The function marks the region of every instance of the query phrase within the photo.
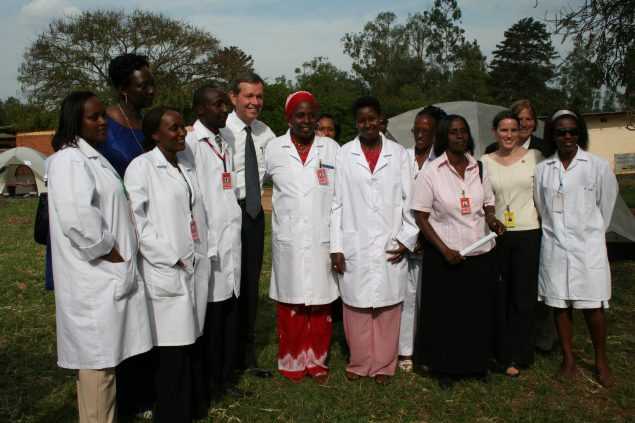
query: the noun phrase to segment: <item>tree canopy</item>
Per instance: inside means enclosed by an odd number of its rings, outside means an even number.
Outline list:
[[[504,32],[504,40],[498,44],[493,54],[493,58],[490,64],[492,91],[497,102],[501,104],[510,104],[514,101],[521,98],[532,98],[539,110],[545,110],[551,108],[551,100],[554,96],[548,84],[556,77],[556,66],[552,61],[558,57],[553,46],[545,24],[530,18],[523,18]]]
[[[221,48],[218,39],[210,33],[186,23],[155,13],[135,9],[129,14],[122,11],[97,10],[53,20],[48,27],[25,52],[18,79],[28,100],[49,108],[56,107],[68,92],[75,89],[91,89],[101,96],[110,94],[107,71],[110,60],[120,54],[135,53],[147,56],[159,88],[157,102],[170,104],[176,107],[184,107],[189,103],[192,87],[204,80],[225,81],[239,72],[253,69],[253,59],[236,47]]]

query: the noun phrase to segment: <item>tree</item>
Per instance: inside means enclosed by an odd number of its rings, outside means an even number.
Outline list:
[[[598,100],[601,94],[600,90],[602,86],[602,72],[598,64],[590,59],[592,54],[586,46],[576,39],[573,50],[568,55],[560,68],[560,85],[567,99],[566,103],[577,110],[584,112],[596,111]]]
[[[296,79],[295,89],[310,91],[316,95],[321,107],[321,111],[333,115],[341,127],[341,135],[340,140],[345,142],[353,138],[357,132],[355,126],[351,107],[355,99],[362,95],[367,91],[360,80],[354,78],[346,72],[339,69],[323,57],[317,57],[307,62],[303,63],[301,67],[295,69]]]
[[[286,132],[288,128],[287,122],[284,113],[284,105],[287,97],[293,90],[292,83],[283,76],[275,79],[273,83],[267,83],[265,90],[265,99],[260,118],[271,128],[273,132],[279,136]]]
[[[626,88],[626,101],[635,106],[635,37],[635,2],[631,0],[585,0],[580,6],[564,8],[551,20],[555,27],[555,33],[563,35],[563,40],[571,37],[586,48],[593,52],[591,59],[596,62],[602,73],[603,82],[610,88],[614,90],[620,86]]]
[[[451,78],[444,91],[444,101],[452,101],[465,100],[478,101],[486,103],[490,103],[494,102],[491,92],[490,76],[487,72],[486,59],[482,53],[477,41],[473,40],[471,43],[467,42],[460,46],[455,53],[455,62],[456,70],[452,73]]]
[[[155,76],[158,89],[158,102],[184,107],[189,104],[192,87],[204,80],[224,81],[240,69],[251,70],[254,61],[235,47],[220,50],[218,41],[212,34],[180,21],[168,18],[163,15],[134,9],[129,15],[123,11],[97,10],[84,12],[78,15],[53,20],[48,27],[25,52],[18,79],[27,98],[32,102],[51,108],[58,107],[61,99],[70,91],[76,89],[91,89],[101,96],[109,94],[107,71],[110,60],[118,55],[131,52],[147,56]]]
[[[344,53],[348,54],[353,60],[352,68],[354,73],[367,83],[370,89],[377,94],[398,90],[404,75],[399,73],[406,70],[409,57],[407,47],[407,40],[403,26],[396,23],[397,16],[391,12],[380,12],[374,21],[366,23],[362,32],[356,33],[346,33],[342,39],[344,46]]]
[[[11,132],[21,132],[50,129],[55,127],[57,123],[57,113],[45,110],[43,107],[33,104],[25,103],[14,97],[9,97],[3,102],[0,101],[0,126],[6,127]]]
[[[554,96],[554,90],[547,85],[556,75],[556,68],[552,61],[558,57],[551,42],[550,36],[544,24],[531,18],[523,18],[504,32],[504,40],[496,46],[490,66],[490,71],[492,92],[497,102],[501,104],[510,104],[514,101],[521,98],[530,98],[539,110],[547,110],[553,106]]]

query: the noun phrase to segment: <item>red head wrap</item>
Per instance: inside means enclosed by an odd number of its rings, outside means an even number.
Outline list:
[[[319,107],[318,103],[314,96],[308,91],[298,91],[291,94],[287,97],[285,104],[285,114],[288,121],[293,113],[300,103],[304,102],[308,102],[312,104],[317,107]]]

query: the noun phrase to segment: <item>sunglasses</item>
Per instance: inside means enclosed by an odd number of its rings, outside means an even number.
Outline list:
[[[563,137],[567,134],[571,135],[572,136],[578,136],[579,132],[578,128],[559,128],[554,131],[556,136],[559,137]]]

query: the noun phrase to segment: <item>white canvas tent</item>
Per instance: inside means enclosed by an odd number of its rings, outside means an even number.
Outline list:
[[[19,185],[22,183],[27,183],[30,178],[30,174],[26,177],[19,175],[16,176],[16,171],[19,166],[26,166],[32,171],[34,180],[38,193],[46,192],[46,187],[44,181],[46,156],[36,150],[26,147],[16,147],[0,154],[0,193],[4,193],[8,185]]]
[[[475,144],[475,157],[480,157],[490,143],[495,142],[491,129],[492,120],[497,113],[505,108],[500,106],[468,101],[457,101],[453,102],[434,104],[450,114],[457,114],[463,116],[468,121]],[[622,198],[619,195],[606,239],[611,242],[635,242],[635,218]],[[405,112],[389,119],[388,130],[392,138],[407,148],[414,146],[414,140],[411,131],[415,116],[423,107]],[[542,122],[540,122],[536,134],[542,135]]]

